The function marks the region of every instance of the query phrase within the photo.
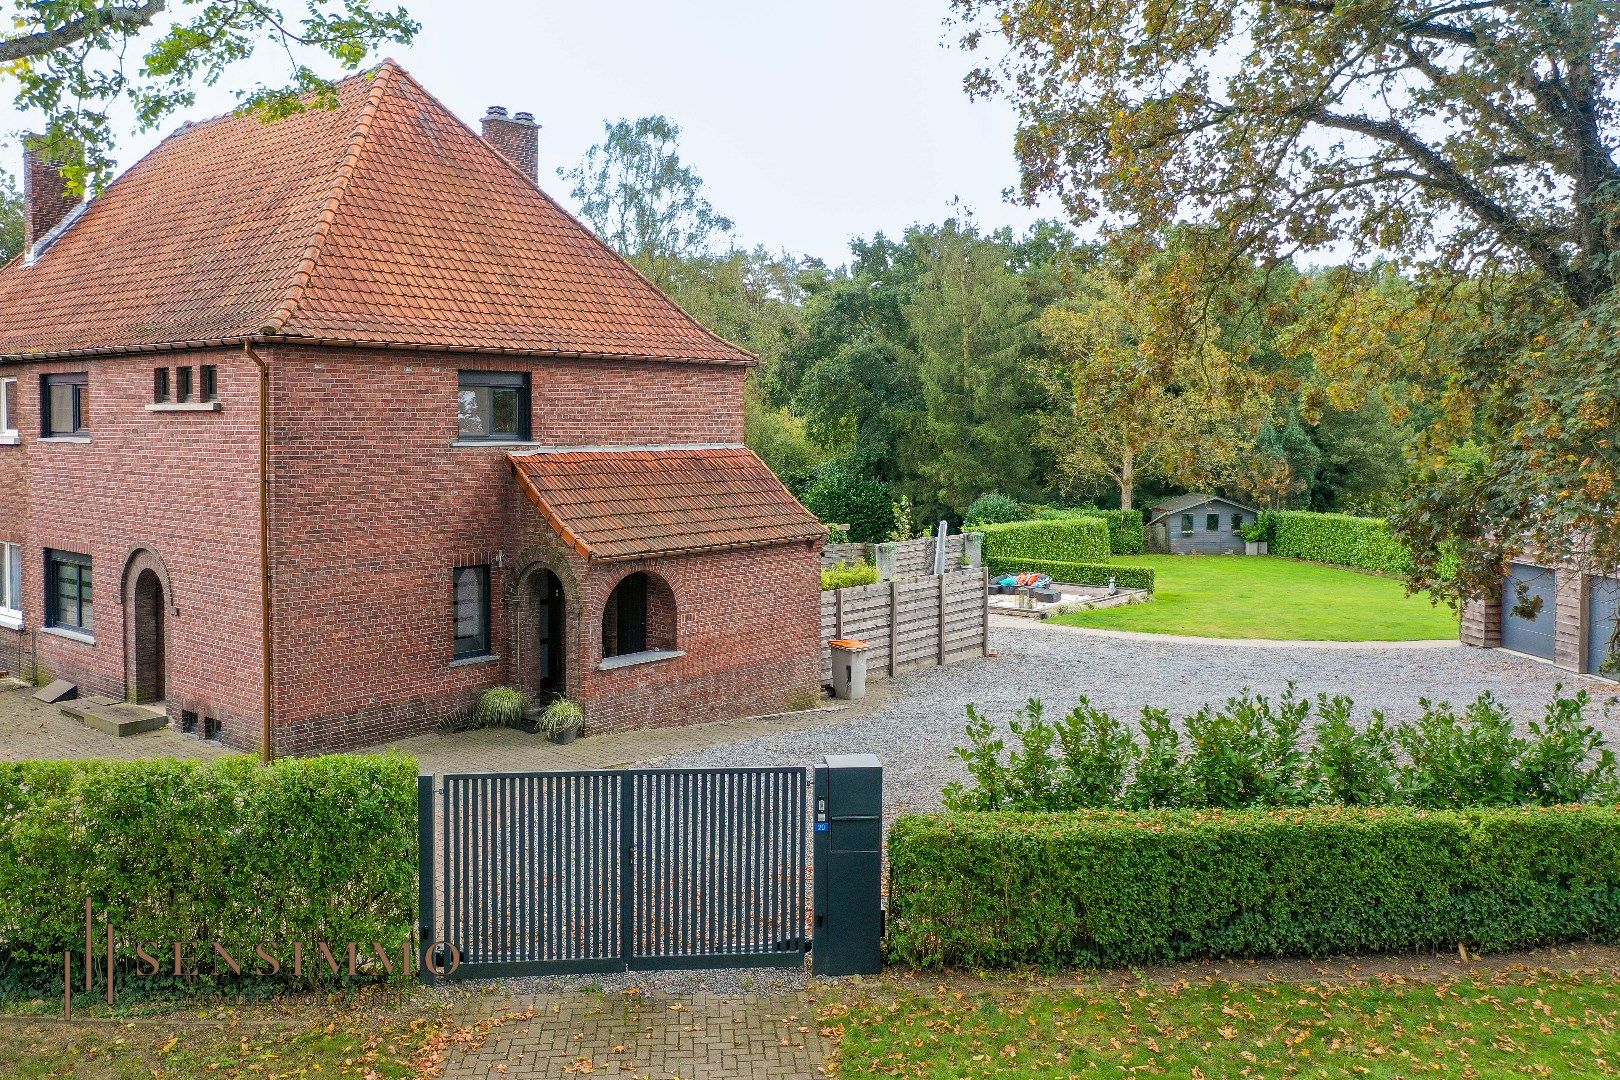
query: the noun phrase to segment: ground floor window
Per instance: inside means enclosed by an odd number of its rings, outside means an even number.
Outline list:
[[[50,626],[78,631],[88,634],[93,632],[92,581],[91,557],[69,552],[52,550],[47,552],[47,579],[46,583],[47,621]]]
[[[629,574],[617,585],[610,596],[604,613],[603,626],[603,658],[647,651],[648,578],[644,572]]]
[[[488,566],[458,567],[454,573],[454,612],[455,658],[459,660],[490,655],[490,579]]]
[[[20,624],[22,613],[22,571],[21,548],[17,544],[0,543],[0,620],[8,620],[13,624]]]

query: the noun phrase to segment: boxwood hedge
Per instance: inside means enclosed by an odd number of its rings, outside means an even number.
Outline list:
[[[1458,947],[1498,950],[1572,941],[1620,942],[1620,806],[1456,811],[1332,808],[1274,811],[1079,812],[1067,814],[960,814],[901,817],[889,835],[891,874],[888,944],[892,959],[919,966],[1093,965],[1120,966],[1203,957],[1274,957]]]
[[[982,526],[978,531],[984,533],[984,554],[987,559],[1014,557],[1072,563],[1106,563],[1110,555],[1107,523],[1089,515],[1054,519],[1021,521]]]
[[[1406,575],[1411,569],[1410,554],[1404,544],[1397,540],[1384,519],[1359,517],[1343,514],[1300,511],[1264,511],[1259,522],[1270,543],[1270,554],[1362,569],[1394,575]]]
[[[0,968],[14,976],[41,970],[60,971],[63,950],[82,946],[85,897],[114,924],[122,940],[171,950],[178,940],[191,957],[206,956],[216,940],[239,958],[252,958],[254,943],[289,948],[299,940],[307,951],[323,940],[337,953],[348,942],[381,942],[397,957],[416,919],[416,765],[399,755],[348,755],[284,760],[267,767],[242,756],[214,761],[34,761],[0,764]],[[305,974],[318,977],[322,966],[304,964]]]
[[[985,561],[992,577],[1029,572],[1046,574],[1058,582],[1070,584],[1106,586],[1111,577],[1120,588],[1146,589],[1151,592],[1154,588],[1155,574],[1153,568],[1105,563],[1080,563],[1013,557],[987,557]]]

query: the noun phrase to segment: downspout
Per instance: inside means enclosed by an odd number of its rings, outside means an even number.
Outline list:
[[[273,736],[273,612],[269,517],[269,401],[270,379],[267,365],[248,342],[244,342],[244,352],[257,366],[259,389],[258,399],[259,479],[259,543],[260,547],[263,693],[262,726],[260,748],[262,762],[267,765],[274,761]]]

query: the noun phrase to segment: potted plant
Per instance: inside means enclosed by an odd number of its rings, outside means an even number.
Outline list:
[[[527,714],[531,701],[525,692],[515,687],[499,686],[487,690],[480,696],[474,710],[474,727],[511,727],[522,728],[525,724]]]
[[[1259,521],[1243,527],[1240,532],[1245,542],[1245,555],[1267,555],[1269,546],[1266,537],[1266,529]]]
[[[573,741],[577,736],[584,720],[584,714],[579,705],[565,698],[558,698],[550,703],[541,715],[538,722],[538,730],[554,743],[565,744]]]

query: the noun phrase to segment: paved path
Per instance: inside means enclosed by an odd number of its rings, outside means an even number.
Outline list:
[[[458,1009],[459,1017],[483,1019],[471,1025],[475,1035],[470,1045],[453,1049],[445,1062],[445,1077],[561,1078],[586,1075],[687,1080],[792,1080],[822,1076],[827,1049],[815,1026],[815,1005],[803,994],[745,995],[574,992],[523,997],[490,996]]]

